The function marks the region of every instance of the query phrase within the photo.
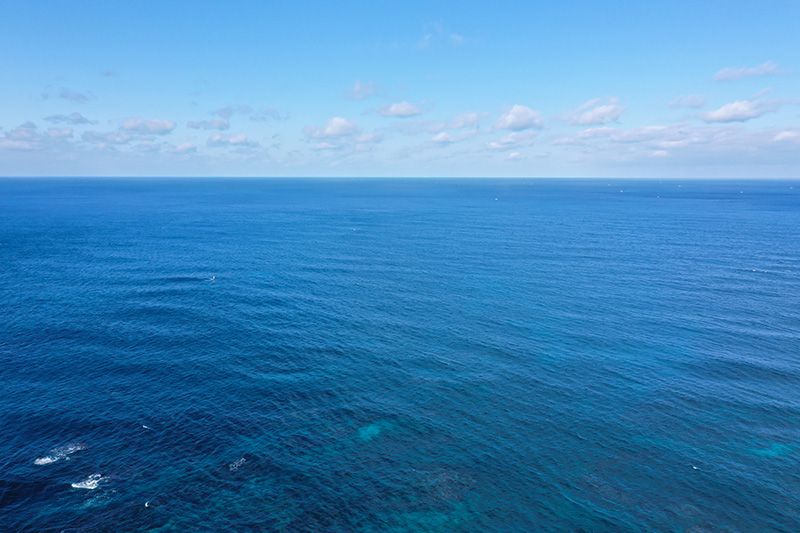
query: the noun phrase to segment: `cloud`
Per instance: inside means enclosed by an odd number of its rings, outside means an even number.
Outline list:
[[[132,136],[126,132],[118,130],[106,133],[102,133],[95,131],[87,131],[82,134],[82,140],[88,142],[94,143],[127,144],[132,138]]]
[[[304,129],[304,134],[311,138],[318,139],[336,138],[353,135],[361,132],[361,129],[355,121],[342,117],[334,117],[328,120],[325,127],[306,126]]]
[[[685,96],[682,95],[674,100],[669,104],[671,108],[699,108],[703,107],[706,103],[706,97],[701,95],[690,94]]]
[[[383,106],[378,109],[379,114],[385,117],[398,117],[402,118],[407,117],[416,116],[422,113],[420,108],[406,101]]]
[[[315,150],[340,150],[343,146],[340,144],[336,144],[325,141],[326,142],[321,142],[316,144],[313,148]]]
[[[281,120],[285,118],[278,110],[271,108],[255,109],[249,105],[236,105],[229,106],[216,110],[210,113],[228,121],[234,115],[248,115],[251,121],[263,122],[271,120]]]
[[[74,103],[81,104],[85,103],[96,98],[89,90],[84,93],[78,92],[62,86],[59,90],[52,84],[45,87],[42,92],[41,97],[44,100],[56,97],[68,100]]]
[[[229,119],[219,118],[220,117],[212,119],[211,121],[191,121],[187,123],[187,127],[194,129],[202,129],[207,130],[211,129],[220,130],[225,130],[229,129]]]
[[[249,141],[247,136],[243,134],[233,135],[225,135],[216,132],[211,134],[211,135],[207,141],[207,145],[211,147],[238,147],[255,148],[261,145],[256,141]]]
[[[73,102],[80,103],[84,103],[89,100],[89,96],[66,88],[62,88],[59,93],[58,96],[63,99],[69,100]]]
[[[5,136],[8,139],[23,141],[30,141],[38,139],[37,126],[32,122],[28,121],[8,132]]]
[[[287,118],[287,115],[283,115],[277,110],[273,108],[268,108],[260,110],[254,111],[249,117],[251,121],[264,122],[271,120],[283,120]]]
[[[617,98],[609,98],[604,104],[602,99],[598,98],[589,101],[583,104],[575,110],[566,113],[565,117],[570,124],[575,125],[594,125],[605,124],[616,121],[623,113],[625,108],[619,105]]]
[[[530,128],[535,128],[540,129],[544,126],[541,113],[533,110],[526,106],[520,105],[515,105],[500,117],[495,124],[495,129],[506,129],[514,131],[524,130]]]
[[[446,132],[442,132],[430,139],[431,142],[442,145],[450,144],[462,141],[473,137],[478,134],[478,131],[473,129],[474,130],[468,130],[463,132],[457,136],[453,136],[452,134]]]
[[[739,81],[748,78],[760,77],[780,74],[786,72],[776,64],[770,60],[755,67],[745,68],[747,67],[726,67],[717,72],[714,77],[714,81]]]
[[[65,128],[61,129],[57,128],[49,128],[45,133],[48,137],[53,138],[65,138],[73,136],[73,128]]]
[[[522,146],[529,146],[533,144],[538,134],[538,131],[515,131],[505,136],[497,141],[492,141],[486,144],[486,148],[496,151],[513,149]]]
[[[768,113],[776,111],[780,106],[779,101],[749,100],[742,100],[727,104],[718,109],[700,114],[699,118],[708,123],[715,123],[742,122],[756,118]]]
[[[188,142],[174,147],[170,150],[171,153],[182,154],[197,152],[197,147],[193,144]]]
[[[453,136],[446,132],[442,132],[434,136],[431,140],[432,142],[446,144],[455,142],[456,139]]]
[[[372,144],[381,142],[384,139],[380,136],[375,134],[359,134],[352,139],[357,143]]]
[[[458,129],[468,127],[478,127],[482,117],[486,116],[486,113],[467,112],[459,114],[448,123],[448,127],[452,129]]]
[[[172,121],[159,119],[145,120],[139,118],[134,117],[124,120],[121,128],[127,131],[148,134],[165,135],[171,133],[177,125],[176,123]]]
[[[774,137],[774,141],[778,142],[790,140],[795,140],[800,141],[800,131],[794,130],[785,130],[777,133]]]
[[[43,118],[47,121],[55,124],[62,123],[73,125],[91,124],[95,124],[96,122],[84,117],[79,113],[76,112],[69,115],[57,114],[59,115],[53,115]]]
[[[229,106],[225,107],[212,112],[211,114],[215,115],[227,120],[231,118],[235,114],[249,114],[253,111],[251,106],[247,105],[237,105],[235,106]]]
[[[115,77],[117,76],[117,72],[110,70],[105,70],[100,74],[105,77]]]
[[[429,28],[429,32],[423,35],[417,42],[415,47],[419,49],[427,49],[438,43],[442,43],[451,46],[459,46],[463,45],[465,40],[464,36],[457,33],[446,30],[444,26],[438,23],[434,23],[427,28]]]
[[[647,165],[656,160],[694,172],[703,166],[713,165],[734,166],[742,165],[771,166],[800,165],[800,152],[797,148],[800,137],[800,128],[774,128],[754,129],[735,124],[692,125],[688,122],[665,126],[659,125],[630,128],[592,128],[572,138],[555,140],[552,145],[575,146],[572,157],[595,165],[629,163],[637,162]],[[797,137],[791,134],[797,131]]]
[[[26,151],[43,149],[48,146],[60,145],[73,135],[73,130],[70,128],[59,129],[55,128],[50,128],[42,134],[39,133],[36,125],[31,120],[24,123],[0,136],[0,149],[21,150]]]
[[[161,143],[149,142],[142,142],[132,147],[136,152],[146,152],[150,153],[157,152],[161,151],[162,145]]]
[[[358,79],[352,88],[345,89],[345,97],[354,100],[363,100],[372,97],[381,95],[385,92],[382,86],[373,82],[362,82]]]

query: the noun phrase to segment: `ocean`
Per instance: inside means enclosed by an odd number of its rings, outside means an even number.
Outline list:
[[[0,179],[0,530],[7,532],[189,531],[382,532],[800,532],[800,181],[365,179],[64,179]]]

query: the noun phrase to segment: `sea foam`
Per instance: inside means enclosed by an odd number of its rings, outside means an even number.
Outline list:
[[[88,477],[82,481],[75,483],[70,484],[73,488],[94,490],[99,487],[100,482],[107,479],[100,474],[93,474]]]
[[[35,465],[46,465],[51,464],[63,459],[68,459],[69,455],[70,455],[85,448],[84,444],[73,444],[51,450],[48,455],[38,458],[34,462]]]

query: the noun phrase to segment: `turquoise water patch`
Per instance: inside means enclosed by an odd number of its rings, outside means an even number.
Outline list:
[[[774,458],[782,456],[792,452],[793,451],[793,447],[789,445],[778,443],[774,443],[770,445],[770,446],[753,450],[753,454],[763,457],[770,458]]]
[[[386,431],[391,430],[394,426],[394,424],[388,421],[379,421],[369,425],[359,428],[358,433],[359,439],[363,442],[368,442],[377,438]]]

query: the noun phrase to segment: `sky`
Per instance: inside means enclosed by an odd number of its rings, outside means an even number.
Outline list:
[[[402,1],[295,2],[67,1],[8,0],[0,4],[0,176],[225,176],[790,178],[800,178],[800,1],[786,1],[508,2]]]

